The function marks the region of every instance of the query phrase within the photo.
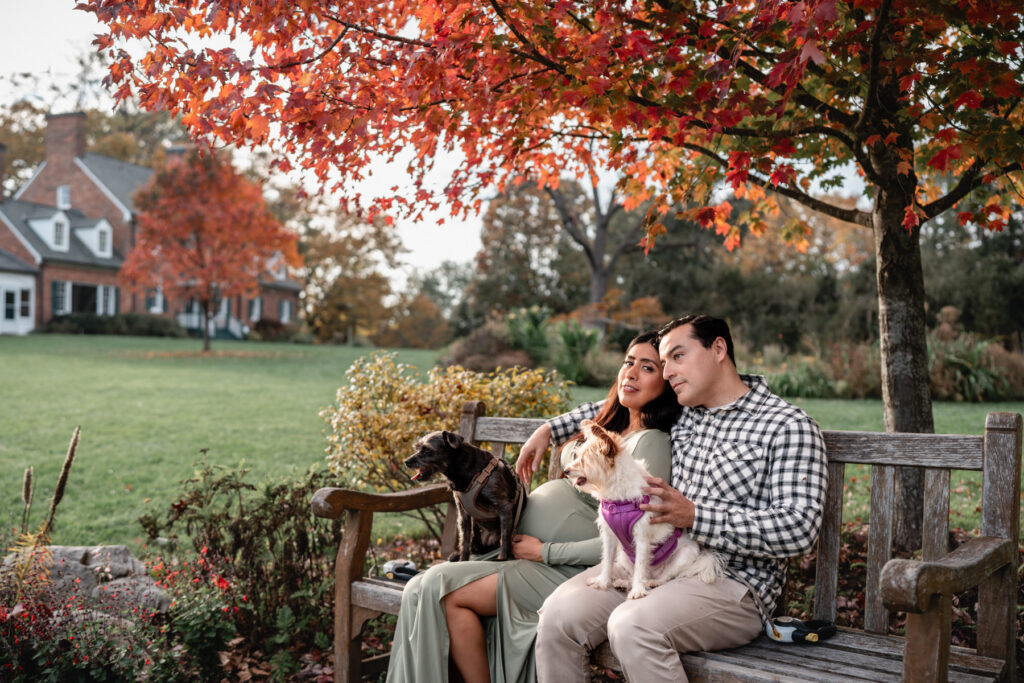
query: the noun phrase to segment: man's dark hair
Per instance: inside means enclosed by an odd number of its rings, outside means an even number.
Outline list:
[[[710,348],[716,339],[720,337],[726,342],[727,354],[734,366],[736,365],[733,342],[727,321],[718,318],[701,314],[690,314],[670,321],[658,330],[658,343],[672,330],[687,324],[692,325],[695,338],[701,343],[704,348]]]

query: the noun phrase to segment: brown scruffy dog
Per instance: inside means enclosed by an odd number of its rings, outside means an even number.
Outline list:
[[[424,436],[415,443],[416,452],[404,461],[405,466],[416,469],[414,480],[425,481],[437,474],[443,475],[448,481],[453,493],[458,512],[459,530],[458,549],[449,556],[449,561],[467,561],[471,553],[479,554],[500,546],[498,561],[511,558],[512,535],[526,503],[527,493],[524,486],[505,462],[488,452],[469,443],[458,434],[447,431],[435,431]]]

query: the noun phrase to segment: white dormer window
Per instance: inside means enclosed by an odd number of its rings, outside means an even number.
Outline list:
[[[108,251],[108,233],[105,229],[98,230],[98,251],[102,254],[106,254]]]
[[[59,248],[64,247],[65,243],[65,239],[66,225],[59,220],[54,223],[54,247]]]
[[[62,185],[57,187],[56,205],[58,209],[71,209],[71,189],[69,185]]]

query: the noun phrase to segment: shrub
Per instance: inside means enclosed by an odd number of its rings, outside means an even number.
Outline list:
[[[161,629],[161,656],[157,658],[150,677],[155,680],[221,680],[224,673],[219,654],[228,649],[231,640],[237,632],[238,614],[249,609],[245,594],[224,577],[226,562],[203,549],[198,558],[183,561],[173,560],[167,565],[162,559],[146,563],[160,586],[169,593],[173,600],[165,622]]]
[[[993,367],[1009,384],[1009,398],[1016,399],[1024,398],[1024,354],[1007,350],[999,343],[990,343],[986,350]]]
[[[490,414],[517,417],[540,417],[563,411],[569,406],[568,386],[555,371],[510,369],[491,373],[477,373],[458,366],[432,369],[422,385],[417,379],[411,366],[395,363],[395,354],[375,353],[357,360],[347,371],[347,385],[338,390],[335,404],[322,410],[319,415],[329,425],[327,456],[331,469],[353,486],[378,491],[396,491],[409,489],[414,484],[401,462],[412,453],[413,442],[425,433],[438,429],[458,430],[463,403],[469,400],[482,400]],[[439,514],[422,518],[439,537]]]
[[[530,368],[535,366],[534,360],[524,351],[513,348],[506,339],[504,327],[495,322],[490,322],[474,330],[464,338],[452,344],[438,361],[439,366],[458,365],[475,372],[492,372],[501,368],[523,367]]]
[[[252,331],[256,334],[253,338],[262,341],[283,341],[287,339],[289,334],[288,327],[277,320],[262,318],[253,324]]]
[[[322,469],[312,468],[299,481],[269,482],[257,486],[244,480],[249,469],[231,469],[204,463],[193,477],[185,481],[181,498],[170,506],[161,519],[150,513],[138,519],[151,539],[187,533],[199,557],[192,564],[173,558],[168,562],[160,560],[158,576],[178,577],[166,568],[171,565],[191,566],[192,576],[220,590],[186,601],[174,620],[185,642],[200,646],[212,628],[222,641],[229,637],[228,630],[210,617],[212,606],[219,599],[218,610],[230,612],[231,633],[235,631],[252,647],[270,652],[313,640],[312,634],[322,633],[329,638],[333,625],[329,596],[333,588],[333,561],[341,531],[341,522],[320,519],[312,515],[309,502],[316,489],[336,483],[336,478]],[[286,608],[295,612],[289,629],[280,631],[281,612]],[[295,622],[302,624],[302,629],[294,629]]]
[[[995,365],[988,351],[990,343],[970,334],[962,334],[947,342],[932,334],[928,347],[931,388],[933,399],[982,402],[988,400],[1000,400],[1010,397],[1010,383]]]
[[[781,396],[796,398],[830,398],[835,395],[832,382],[825,368],[812,358],[802,358],[794,362],[783,363],[779,371],[768,373],[766,379],[773,392]]]
[[[587,370],[587,359],[600,348],[601,340],[601,335],[599,331],[581,327],[578,321],[574,319],[569,322],[560,322],[557,331],[560,342],[554,361],[555,367],[560,372],[570,381],[579,384],[593,384],[595,379]]]
[[[120,335],[182,338],[188,336],[187,332],[176,320],[149,314],[127,313],[112,315],[101,315],[94,313],[74,313],[54,317],[39,330],[45,333],[103,335]]]
[[[536,305],[529,308],[523,308],[508,314],[506,321],[511,347],[524,351],[537,363],[544,363],[550,356],[549,344],[546,333],[547,324],[551,314],[548,308]]]
[[[881,374],[880,351],[877,345],[844,343],[834,344],[826,350],[824,360],[828,367],[828,371],[834,383],[835,395],[840,398],[877,398],[881,396]]]
[[[584,358],[584,368],[589,381],[592,386],[609,387],[617,381],[618,373],[623,363],[624,351],[611,351],[604,349],[598,349]],[[630,339],[636,336],[635,334]]]

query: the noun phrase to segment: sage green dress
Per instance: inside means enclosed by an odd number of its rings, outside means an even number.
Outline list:
[[[497,573],[497,615],[484,619],[492,683],[535,683],[534,642],[538,620],[537,610],[558,585],[600,561],[601,545],[596,523],[597,500],[575,489],[567,479],[547,481],[531,492],[517,532],[540,538],[544,563],[527,560],[491,561],[497,551],[468,562],[449,562],[436,565],[412,578],[404,589],[393,642],[387,678],[388,683],[440,683],[448,680],[449,638],[441,599],[449,593],[478,579]],[[652,429],[633,432],[626,437],[625,446],[632,449],[633,456],[646,462],[651,473],[668,481],[670,475],[670,443],[667,433]],[[561,461],[563,468],[571,461],[577,442],[571,442],[562,450]]]

